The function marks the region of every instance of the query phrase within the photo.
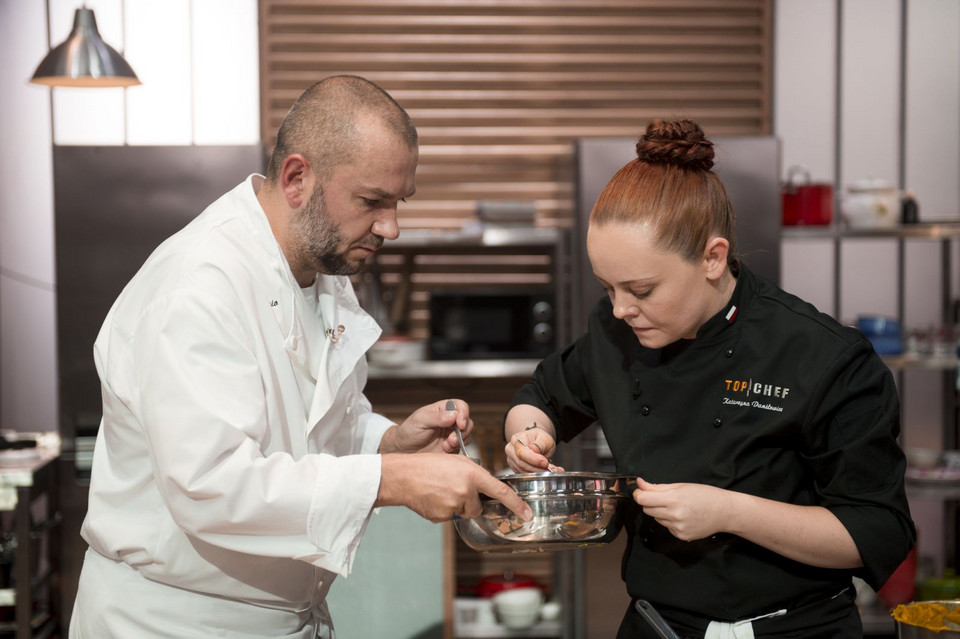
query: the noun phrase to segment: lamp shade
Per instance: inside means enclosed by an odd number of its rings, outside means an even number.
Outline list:
[[[65,41],[51,50],[38,66],[30,82],[52,86],[89,87],[123,87],[141,84],[131,67],[118,52],[103,41],[97,29],[94,13],[91,9],[81,8],[76,10],[72,32]]]

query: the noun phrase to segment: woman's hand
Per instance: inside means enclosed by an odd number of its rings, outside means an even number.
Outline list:
[[[691,541],[704,538],[725,530],[725,515],[728,511],[726,504],[728,491],[708,485],[688,483],[652,484],[637,477],[637,488],[633,493],[634,500],[643,508],[643,512],[668,529],[673,536],[683,541]]]
[[[776,501],[748,494],[706,485],[689,483],[653,484],[637,477],[637,488],[632,495],[644,512],[668,529],[673,536],[684,541],[694,541],[719,533],[733,534],[790,559],[813,566],[832,569],[852,569],[863,565],[859,551],[849,532],[832,512],[821,506],[804,506]]]
[[[550,471],[563,471],[561,467],[551,465],[549,459],[556,451],[556,436],[553,424],[547,415],[540,409],[531,405],[519,404],[512,407],[506,415],[504,426],[504,436],[507,441],[505,449],[508,464],[515,472],[524,473]]]
[[[505,447],[505,451],[508,464],[517,473],[542,472],[546,470],[553,472],[562,472],[563,468],[550,463],[550,457],[556,452],[556,443],[552,435],[545,430],[533,425],[524,431],[515,433],[509,440]]]
[[[384,433],[379,449],[379,453],[401,453],[434,452],[455,453],[459,452],[459,441],[453,429],[459,428],[466,444],[470,441],[474,424],[469,415],[469,406],[464,400],[453,399],[439,401],[418,409],[399,425],[393,426]]]

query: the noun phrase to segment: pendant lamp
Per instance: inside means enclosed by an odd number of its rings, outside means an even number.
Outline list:
[[[64,42],[51,50],[38,66],[30,82],[51,86],[84,87],[123,87],[141,84],[131,67],[118,52],[103,41],[98,31],[93,10],[85,8],[80,8],[76,10],[72,32]]]

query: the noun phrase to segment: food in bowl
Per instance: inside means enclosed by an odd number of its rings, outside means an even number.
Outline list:
[[[631,499],[632,485],[626,477],[605,473],[563,472],[506,475],[500,478],[517,492],[531,508],[534,517],[528,522],[524,522],[498,500],[486,498],[482,500],[483,512],[478,518],[455,520],[456,529],[465,543],[475,550],[512,552],[554,550],[566,548],[581,548],[609,543],[618,535],[622,527],[623,511]]]

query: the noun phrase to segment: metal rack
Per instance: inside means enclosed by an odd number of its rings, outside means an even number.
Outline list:
[[[905,313],[906,264],[906,240],[927,240],[941,243],[941,278],[940,295],[943,324],[954,323],[952,243],[960,238],[960,222],[939,222],[906,225],[884,228],[803,227],[783,227],[783,239],[829,239],[833,241],[834,253],[834,310],[839,314],[842,291],[841,254],[843,242],[849,239],[890,239],[896,242],[897,250],[897,316],[902,326]],[[954,355],[931,355],[906,354],[883,357],[884,362],[897,375],[899,388],[904,388],[903,375],[912,370],[942,371],[943,375],[944,418],[943,437],[943,449],[954,449],[960,445],[960,424],[957,417],[960,412],[956,382],[958,367],[958,357]],[[955,565],[960,551],[958,502],[960,502],[960,484],[929,485],[911,482],[908,477],[907,490],[910,499],[938,499],[944,502],[944,531],[945,561],[946,565]],[[864,634],[882,635],[894,633],[893,623],[886,611],[878,610],[864,615]]]
[[[502,453],[501,435],[496,428],[514,390],[533,373],[540,360],[522,359],[412,361],[398,367],[370,365],[368,386],[365,392],[377,411],[401,419],[409,407],[441,397],[460,395],[471,401],[471,415],[478,425],[474,440],[483,457]],[[416,278],[418,270],[414,262],[428,256],[481,256],[544,255],[549,259],[548,272],[542,274],[554,291],[560,321],[557,328],[558,341],[564,344],[570,337],[571,286],[569,234],[566,229],[525,226],[501,226],[488,225],[457,231],[405,230],[398,239],[386,242],[379,255],[400,263],[393,266],[402,277]],[[477,565],[466,566],[458,558],[456,533],[450,527],[450,534],[445,538],[444,569],[446,580],[444,637],[567,637],[575,636],[575,625],[583,623],[574,606],[564,606],[561,620],[541,624],[528,631],[508,631],[503,628],[456,628],[453,622],[458,573],[469,572]],[[572,603],[576,597],[572,562],[577,551],[550,559],[538,553],[515,555],[510,558],[527,567],[538,575],[543,568],[545,579],[549,572],[555,594]],[[471,561],[499,563],[469,550]],[[436,284],[432,281],[419,285],[423,288],[450,286],[443,282]],[[488,459],[487,470],[497,470]],[[546,561],[550,569],[540,565]]]
[[[13,620],[0,622],[0,633],[20,639],[42,639],[55,636],[60,630],[56,580],[59,571],[57,534],[60,518],[57,495],[57,462],[59,455],[59,438],[51,433],[40,436],[35,456],[0,468],[0,511],[12,514],[16,544],[11,587],[0,589],[0,607],[10,607],[14,610]]]

